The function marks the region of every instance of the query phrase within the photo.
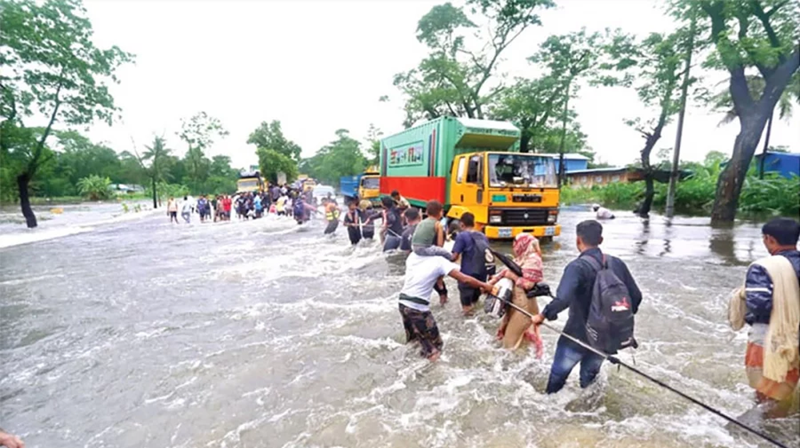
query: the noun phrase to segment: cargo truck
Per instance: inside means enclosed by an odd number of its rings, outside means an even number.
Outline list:
[[[356,197],[360,200],[368,200],[375,206],[379,205],[380,199],[380,174],[377,167],[370,167],[363,173],[353,176],[345,176],[340,178],[340,191],[343,196],[347,198],[352,198]]]
[[[520,131],[509,122],[448,117],[442,117],[413,127],[381,140],[380,167],[380,193],[387,196],[395,189],[414,205],[424,209],[426,202],[435,199],[442,203],[448,220],[458,220],[463,213],[470,212],[475,216],[476,226],[492,239],[510,239],[523,232],[547,239],[560,235],[561,228],[557,221],[559,206],[559,196],[554,159],[549,155],[518,153]]]
[[[237,192],[252,192],[254,193],[263,191],[265,186],[264,180],[261,176],[259,171],[241,171],[237,183]]]

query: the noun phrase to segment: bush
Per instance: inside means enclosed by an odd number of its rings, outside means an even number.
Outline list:
[[[796,216],[800,208],[800,177],[784,178],[776,174],[767,174],[764,179],[759,179],[753,169],[748,172],[739,201],[739,211],[750,214],[767,214]],[[561,200],[565,205],[596,202],[612,208],[633,210],[643,197],[645,185],[643,181],[635,183],[617,183],[589,188],[583,187],[566,187],[562,189]],[[686,214],[705,214],[709,212],[715,197],[717,179],[720,171],[719,163],[708,166],[698,166],[690,177],[680,182],[676,191],[675,204],[676,211]],[[656,183],[653,206],[657,209],[665,208],[668,185]]]
[[[91,175],[80,179],[77,183],[77,187],[80,194],[92,200],[104,199],[109,197],[109,187],[111,183],[110,179],[107,177],[103,177],[96,175]]]
[[[743,186],[742,194],[739,199],[739,210],[749,213],[767,213],[775,215],[782,215],[796,216],[800,208],[800,177],[794,176],[788,179],[775,174],[766,174],[763,180],[754,175],[748,175]]]

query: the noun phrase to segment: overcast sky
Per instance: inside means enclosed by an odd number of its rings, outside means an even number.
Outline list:
[[[112,88],[117,103],[123,110],[123,121],[111,127],[96,125],[89,131],[92,139],[106,141],[118,151],[130,149],[132,137],[140,147],[152,140],[153,134],[165,134],[171,147],[181,156],[187,150],[175,135],[181,119],[202,110],[219,118],[231,133],[209,150],[209,155],[228,154],[238,168],[256,163],[255,148],[245,143],[249,134],[261,121],[281,120],[285,134],[303,148],[303,156],[310,156],[335,137],[334,132],[341,128],[349,129],[353,137],[363,139],[371,122],[387,135],[400,131],[404,117],[402,97],[392,84],[393,74],[415,67],[427,50],[414,38],[418,19],[441,1],[417,0],[394,1],[386,0],[337,1],[287,0],[160,0],[85,0],[98,46],[116,45],[136,55],[136,63],[119,69],[120,84]],[[512,77],[533,75],[527,59],[547,36],[579,30],[584,25],[590,32],[617,27],[640,36],[653,31],[670,31],[674,26],[661,10],[660,2],[649,0],[557,0],[558,8],[541,13],[543,26],[528,29],[506,53],[499,71]],[[643,143],[641,136],[623,124],[623,119],[647,116],[632,89],[584,87],[573,104],[590,145],[604,162],[623,165],[634,160]],[[682,160],[701,160],[710,149],[730,153],[739,123],[716,127],[722,116],[697,105],[689,110],[685,129]],[[800,150],[800,110],[790,122],[775,123],[771,145],[786,145],[796,152]],[[674,144],[674,125],[668,127],[657,148],[671,148]],[[378,102],[380,96],[389,95],[390,103]],[[718,72],[712,78],[725,79]]]

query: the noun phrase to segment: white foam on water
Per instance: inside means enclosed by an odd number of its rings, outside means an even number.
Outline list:
[[[0,249],[49,240],[82,233],[94,230],[93,227],[82,227],[69,227],[41,230],[34,229],[28,232],[5,234],[0,235]]]
[[[97,227],[110,224],[127,222],[145,218],[151,216],[157,212],[161,212],[163,210],[149,210],[136,213],[132,212],[120,214],[112,217],[74,225],[70,225],[50,228],[46,227],[42,227],[31,229],[26,229],[16,232],[0,234],[0,249],[10,247],[55,239],[77,234],[94,231]]]

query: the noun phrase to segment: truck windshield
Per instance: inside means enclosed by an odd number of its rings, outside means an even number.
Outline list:
[[[258,180],[256,179],[240,179],[238,182],[238,187],[240,190],[247,189],[257,189],[258,187]]]
[[[555,165],[551,157],[513,153],[514,154],[488,154],[488,168],[491,187],[501,187],[513,185],[531,187],[557,187]]]
[[[361,187],[365,188],[366,189],[379,189],[380,187],[380,182],[379,178],[375,177],[363,177],[361,180]]]

